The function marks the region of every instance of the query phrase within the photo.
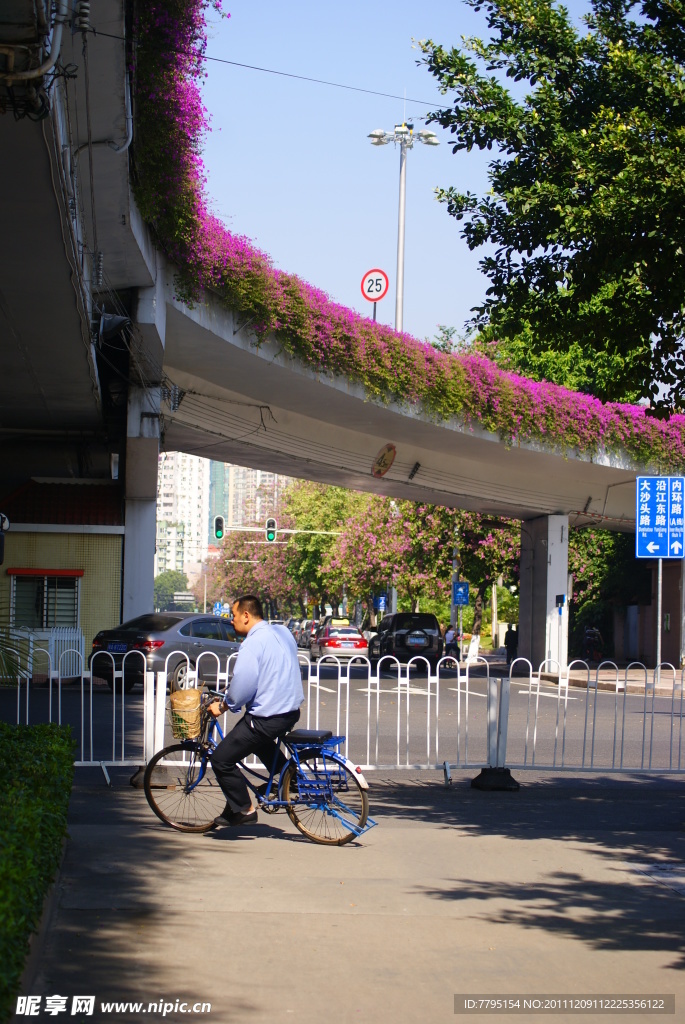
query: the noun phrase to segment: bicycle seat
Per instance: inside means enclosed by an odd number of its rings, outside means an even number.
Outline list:
[[[314,744],[323,743],[331,738],[333,734],[331,731],[321,730],[298,729],[290,732],[283,737],[284,741],[291,744]]]

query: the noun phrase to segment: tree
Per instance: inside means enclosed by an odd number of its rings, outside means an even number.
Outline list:
[[[329,576],[346,582],[349,597],[368,600],[370,593],[390,585],[397,588],[399,597],[407,599],[412,610],[418,610],[421,601],[449,598],[452,575],[452,561],[456,528],[463,574],[476,589],[474,632],[480,629],[483,598],[488,587],[502,574],[511,582],[517,582],[520,539],[518,523],[490,518],[444,507],[371,495],[367,495],[363,504],[347,522],[329,556],[325,569]]]
[[[300,600],[302,614],[307,615],[305,595],[321,606],[329,603],[335,607],[341,602],[345,580],[340,577],[328,575],[323,571],[328,555],[336,540],[335,531],[342,530],[347,520],[364,501],[365,495],[342,488],[302,480],[287,490],[283,505],[285,513],[299,530],[326,531],[330,532],[294,534],[285,553],[287,569],[291,580],[301,596]]]
[[[451,548],[445,548],[445,540],[449,533],[448,521],[454,514],[451,510],[404,500],[397,500],[375,495],[366,495],[355,513],[346,521],[341,535],[332,549],[324,568],[328,579],[338,586],[345,582],[349,598],[357,600],[369,600],[371,594],[395,586],[400,597],[406,597],[414,611],[423,597],[442,597],[448,592],[451,575]]]
[[[188,588],[188,580],[186,574],[180,571],[174,570],[168,570],[155,577],[154,582],[154,598],[155,606],[158,610],[163,611],[168,610],[174,606],[174,593],[179,593],[186,592]]]
[[[472,628],[474,634],[480,634],[483,615],[483,603],[488,587],[495,585],[500,575],[509,583],[518,583],[520,562],[520,524],[514,520],[498,519],[469,512],[460,512],[459,517],[459,553],[462,573],[475,588],[474,620]]]
[[[425,62],[445,93],[455,92],[454,104],[430,116],[454,134],[453,150],[498,150],[489,167],[491,191],[483,197],[449,188],[437,190],[451,215],[464,223],[462,233],[470,248],[495,247],[480,263],[491,284],[485,302],[475,309],[474,326],[489,332],[490,339],[516,339],[529,350],[534,371],[555,378],[555,359],[544,353],[571,353],[580,386],[603,399],[630,400],[648,396],[660,412],[683,407],[685,395],[683,336],[685,325],[685,2],[676,0],[593,0],[584,30],[575,28],[567,11],[550,0],[466,0],[473,8],[485,8],[491,39],[467,39],[461,48],[447,50],[431,41],[421,43]],[[504,77],[530,87],[524,98],[503,84]]]

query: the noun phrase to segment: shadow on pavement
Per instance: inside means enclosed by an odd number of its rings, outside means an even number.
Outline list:
[[[113,788],[107,788],[99,769],[77,769],[69,812],[69,840],[39,968],[29,994],[96,995],[96,1011],[85,1020],[146,1020],[148,1004],[157,1002],[194,1004],[210,999],[206,982],[209,971],[225,969],[226,951],[214,949],[212,935],[202,933],[213,905],[212,888],[216,880],[207,876],[206,836],[185,836],[166,828],[153,817],[142,792],[127,786],[132,769],[112,769]],[[231,1000],[231,1011],[238,1019],[248,1020],[257,1009],[247,996]],[[141,1002],[139,1012],[102,1013],[98,1008],[101,1002]],[[230,844],[217,843],[216,873],[221,878],[223,856],[230,856]],[[188,1014],[166,1010],[164,1020],[188,1020]]]
[[[579,874],[564,872],[553,872],[534,884],[486,883],[462,878],[439,888],[417,887],[415,891],[439,900],[459,901],[480,900],[488,905],[481,917],[491,923],[511,925],[528,930],[537,929],[575,939],[598,951],[664,951],[675,955],[675,959],[664,966],[681,971],[685,964],[685,926],[682,916],[682,899],[671,890],[657,885],[651,888],[647,900],[643,891],[633,890],[625,878],[612,883],[596,883]],[[501,907],[502,901],[510,902],[511,906]]]
[[[685,791],[681,781],[639,775],[628,778],[604,777],[536,777],[532,785],[526,785],[526,774],[517,773],[523,788],[517,793],[484,793],[470,788],[470,775],[445,788],[435,781],[378,779],[372,790],[373,811],[380,819],[389,815],[456,829],[468,840],[485,835],[517,840],[545,839],[561,840],[602,858],[607,867],[616,869],[615,881],[597,881],[576,873],[545,868],[532,884],[503,880],[497,882],[454,876],[439,887],[417,887],[415,891],[440,900],[458,902],[478,900],[487,905],[482,914],[484,920],[573,937],[598,950],[671,951],[676,958],[667,966],[680,970],[685,966],[685,924],[682,895],[674,889],[652,881],[637,870],[645,865],[673,865],[682,879],[685,874]]]

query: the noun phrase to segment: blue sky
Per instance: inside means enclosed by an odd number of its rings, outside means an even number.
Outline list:
[[[364,271],[378,266],[388,273],[391,285],[387,298],[378,305],[378,321],[394,324],[399,167],[399,152],[394,146],[372,147],[366,135],[375,128],[389,130],[403,119],[404,102],[210,62],[203,95],[212,119],[204,155],[213,209],[234,232],[248,236],[282,268],[325,290],[334,299],[371,316],[371,306],[361,297],[360,282]],[[459,45],[461,35],[485,35],[485,19],[463,3],[445,0],[327,3],[310,0],[223,0],[231,19],[210,18],[208,55],[252,65],[407,96],[406,114],[421,129],[420,116],[445,103],[427,69],[416,64],[421,52],[412,48],[412,39],[431,38],[445,46]],[[433,189],[439,185],[481,192],[486,189],[487,156],[477,152],[452,155],[448,133],[432,125],[440,140],[440,147],[417,146],[408,154],[404,329],[418,337],[433,337],[439,323],[462,329],[472,306],[483,299],[487,283],[477,266],[482,254],[468,251],[457,223],[435,199]],[[581,9],[580,0],[573,0],[571,10]]]

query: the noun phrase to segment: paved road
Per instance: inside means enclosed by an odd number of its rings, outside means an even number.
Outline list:
[[[144,1009],[68,1019],[145,1023],[162,1015],[148,1010],[149,1002],[210,1001],[211,1015],[167,1014],[166,1020],[211,1020],[229,1024],[322,1023],[416,1024],[454,1021],[454,994],[675,994],[677,1021],[685,1014],[685,873],[685,792],[680,782],[669,780],[526,776],[530,784],[515,794],[478,793],[459,778],[446,789],[438,772],[372,774],[371,808],[380,823],[358,843],[341,849],[317,847],[300,837],[283,814],[261,819],[257,826],[190,837],[167,830],[149,813],[142,794],[128,787],[126,773],[114,771],[114,789],[107,790],[95,769],[79,771],[71,805],[67,853],[49,934],[29,993],[143,1001]],[[595,1024],[609,1017],[591,1014],[551,1018]],[[609,1019],[624,1023],[655,1018],[618,1014]],[[528,1014],[503,1020],[533,1020]]]

